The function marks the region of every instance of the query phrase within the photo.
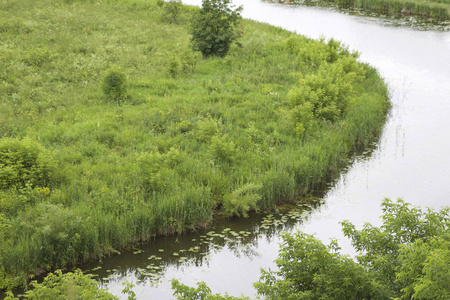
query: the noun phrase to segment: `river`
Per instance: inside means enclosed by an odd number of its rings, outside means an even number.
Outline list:
[[[260,268],[275,267],[273,260],[277,257],[281,231],[292,231],[299,230],[316,236],[327,244],[331,238],[337,238],[345,253],[354,255],[348,240],[343,237],[339,222],[348,219],[360,228],[366,221],[379,226],[381,212],[380,205],[385,196],[394,199],[401,198],[414,205],[438,209],[450,204],[450,78],[450,33],[448,29],[433,30],[415,25],[411,21],[358,16],[340,12],[335,9],[266,3],[259,0],[241,0],[234,3],[244,6],[243,17],[275,25],[312,38],[335,38],[361,53],[360,60],[375,66],[388,83],[392,105],[382,136],[372,150],[352,159],[348,167],[323,195],[323,201],[288,215],[275,215],[256,214],[245,220],[221,220],[208,232],[191,233],[180,237],[163,237],[139,248],[87,267],[100,277],[105,287],[123,299],[127,297],[121,294],[124,280],[135,284],[134,291],[139,299],[173,299],[169,281],[174,278],[193,287],[197,281],[205,281],[213,291],[237,296],[242,293],[253,298],[256,293],[251,284],[259,279]],[[182,1],[187,4],[200,5],[202,0]]]

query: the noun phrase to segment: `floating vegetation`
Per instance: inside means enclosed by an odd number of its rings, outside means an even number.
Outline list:
[[[226,247],[238,256],[245,256],[250,257],[260,255],[255,249],[259,239],[270,237],[277,232],[288,230],[302,222],[309,216],[311,209],[324,200],[315,199],[307,199],[296,205],[286,206],[275,212],[263,214],[259,213],[254,215],[256,219],[252,229],[248,230],[241,228],[232,227],[216,228],[200,235],[183,238],[177,237],[178,243],[173,247],[162,245],[154,246],[153,250],[133,249],[133,255],[147,252],[154,253],[148,256],[146,263],[134,269],[137,282],[142,282],[156,287],[161,281],[166,272],[167,267],[172,265],[177,267],[196,266],[201,265],[213,257],[215,251],[220,251]],[[125,276],[116,268],[109,267],[105,272],[100,274],[100,277],[103,282],[109,282],[116,278]],[[163,259],[157,253],[167,253]],[[92,270],[101,270],[100,266]]]

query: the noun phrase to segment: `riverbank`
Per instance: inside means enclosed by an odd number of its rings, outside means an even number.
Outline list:
[[[423,19],[428,19],[433,21],[444,22],[450,20],[450,1],[446,0],[376,0],[302,0],[282,1],[270,1],[272,2],[302,5],[323,5],[332,4],[336,5],[340,8],[361,10],[366,12],[370,12],[382,15],[409,16],[414,16]]]
[[[325,180],[337,172],[352,150],[369,145],[378,135],[383,125],[388,104],[386,87],[373,68],[356,62],[352,53],[335,41],[313,41],[265,24],[245,21],[242,27],[241,47],[235,45],[225,59],[204,59],[190,50],[187,22],[194,8],[184,7],[175,15],[157,2],[101,1],[93,3],[78,1],[48,1],[37,2],[2,2],[1,45],[1,98],[3,107],[0,119],[2,149],[20,149],[13,153],[38,153],[30,168],[5,154],[2,162],[12,174],[21,174],[13,183],[10,176],[2,176],[0,210],[0,284],[2,288],[20,285],[27,274],[68,266],[103,256],[138,241],[144,241],[157,234],[168,234],[208,225],[214,213],[245,215],[250,207],[270,207],[281,201],[293,201],[325,184]],[[112,102],[103,95],[101,85],[103,74],[114,65],[123,70],[128,82],[127,95],[120,103]],[[30,8],[23,13],[23,4]]]

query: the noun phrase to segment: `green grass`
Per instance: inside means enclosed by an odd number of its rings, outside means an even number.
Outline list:
[[[388,104],[386,86],[373,68],[355,62],[354,55],[336,42],[314,41],[265,24],[243,20],[241,46],[233,46],[228,57],[203,59],[189,48],[188,20],[197,8],[183,7],[174,20],[156,1],[80,0],[9,1],[0,0],[0,145],[18,144],[22,152],[0,151],[0,265],[0,289],[20,285],[28,275],[41,271],[71,266],[82,261],[99,258],[136,242],[149,240],[154,235],[180,232],[208,224],[215,213],[244,215],[253,207],[269,208],[281,202],[293,202],[325,185],[328,179],[336,175],[353,150],[368,146],[379,134],[384,122]],[[119,98],[111,99],[103,94],[103,79],[110,69],[123,70],[128,85]],[[39,156],[26,156],[27,149],[37,149]],[[3,174],[18,174],[13,181]]]
[[[334,4],[341,8],[352,8],[384,15],[409,16],[415,16],[424,19],[441,22],[449,21],[450,17],[450,0],[299,0],[287,1],[282,0],[273,2],[301,4],[318,5]]]

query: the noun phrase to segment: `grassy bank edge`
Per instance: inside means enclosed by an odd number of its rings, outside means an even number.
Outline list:
[[[323,133],[322,140],[311,143],[303,150],[314,156],[308,157],[300,155],[292,156],[297,158],[294,165],[285,161],[293,157],[281,157],[274,163],[283,166],[292,165],[290,170],[281,170],[279,174],[274,172],[273,176],[298,173],[295,177],[304,184],[295,183],[297,192],[293,194],[284,195],[282,190],[277,190],[277,186],[273,185],[270,197],[280,197],[275,199],[275,203],[283,201],[294,201],[300,196],[322,188],[329,179],[337,175],[349,158],[349,153],[365,148],[379,136],[384,122],[387,109],[386,103],[379,103],[380,99],[366,100],[371,98],[370,91],[364,92],[364,89],[377,89],[387,91],[374,69],[365,64],[364,69],[370,76],[365,85],[357,88],[361,94],[352,110],[348,112],[346,121],[337,126],[329,124],[329,129],[333,132],[338,132],[341,136],[339,140],[332,133]],[[106,237],[111,236],[111,240],[104,243],[94,252],[90,253],[89,259],[95,259],[115,252],[119,249],[138,241],[147,241],[156,234],[150,231],[145,234],[140,233],[130,236],[124,233],[125,239],[116,241],[113,231],[120,231],[126,233],[128,229],[127,224],[113,224],[118,221],[114,217],[103,218],[103,228],[108,231],[100,233]],[[193,223],[185,224],[181,227],[177,224],[171,227],[169,223],[161,223],[157,229],[157,234],[172,234],[197,227],[206,227],[211,222],[213,210],[211,210]],[[135,226],[145,228],[146,224],[153,226],[143,211],[134,211],[127,217],[134,222]],[[267,28],[274,32],[281,32],[281,30],[251,21],[245,21],[246,28],[261,26]],[[10,280],[18,284],[24,279],[23,275]],[[280,184],[285,178],[288,182],[292,178],[288,176],[279,178]],[[318,154],[312,154],[317,150],[319,154],[326,150],[327,154],[322,157]],[[270,207],[274,203],[260,203],[261,206]],[[369,115],[374,111],[377,116],[371,119]],[[68,217],[72,217],[68,211],[62,210]],[[44,271],[41,267],[34,269],[40,272]],[[310,169],[303,170],[301,166],[306,166]],[[255,33],[248,30],[247,34],[251,35]],[[95,213],[101,214],[101,212],[94,212],[93,217],[95,217]],[[55,214],[60,212],[55,210]],[[373,107],[366,104],[370,103]],[[46,193],[43,189],[42,194]],[[194,190],[193,197],[196,195]],[[220,63],[212,62],[219,65]]]

